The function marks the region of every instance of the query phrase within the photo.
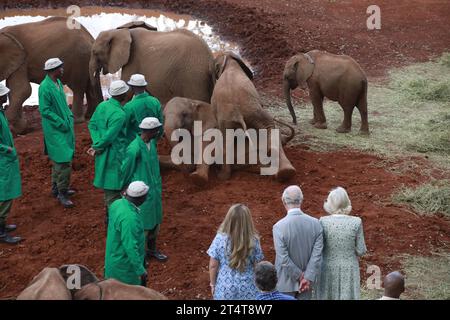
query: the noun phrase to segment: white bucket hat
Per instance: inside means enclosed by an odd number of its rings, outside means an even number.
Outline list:
[[[109,94],[114,97],[114,96],[118,96],[123,94],[127,92],[129,90],[129,86],[122,80],[116,80],[111,83],[109,89]]]
[[[58,58],[51,58],[46,61],[45,64],[44,70],[46,71],[54,69],[63,65],[63,62]]]
[[[10,91],[11,90],[4,85],[0,83],[0,97],[5,95],[9,93]]]
[[[139,87],[144,87],[148,84],[145,79],[145,76],[141,74],[133,74],[128,82],[129,85]]]
[[[154,117],[148,117],[143,119],[139,126],[139,128],[146,130],[149,130],[157,128],[162,126],[162,125],[158,119]]]
[[[140,181],[133,181],[128,187],[126,193],[129,196],[135,198],[141,197],[147,194],[149,190],[149,188],[144,182]]]

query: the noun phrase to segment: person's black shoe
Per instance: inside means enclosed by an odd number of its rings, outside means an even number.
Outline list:
[[[18,227],[14,224],[8,224],[10,225],[5,225],[5,231],[7,232],[11,232],[16,230],[17,228]]]
[[[158,251],[154,252],[148,253],[148,256],[151,257],[155,258],[157,261],[162,262],[166,262],[168,259],[168,257],[160,252]]]
[[[7,234],[5,235],[1,235],[0,233],[0,242],[6,243],[9,244],[16,244],[20,242],[22,240],[21,237],[15,236],[11,236]]]
[[[56,184],[54,184],[56,183],[52,184],[52,196],[55,198],[57,198],[58,194],[59,194],[58,189]],[[75,195],[76,191],[72,189],[68,189],[66,192],[67,196],[71,196]]]
[[[74,207],[74,206],[73,202],[70,199],[69,200],[66,192],[59,192],[59,193],[57,197],[58,201],[66,208],[70,208]]]
[[[3,223],[1,226],[0,224],[0,242],[11,244],[16,244],[22,240],[20,237],[15,236],[11,236],[7,234],[6,227]]]

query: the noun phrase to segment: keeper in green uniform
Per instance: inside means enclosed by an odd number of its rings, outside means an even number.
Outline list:
[[[145,266],[145,239],[143,226],[139,207],[145,202],[149,188],[143,181],[135,181],[128,186],[125,197],[113,202],[110,207],[110,221],[108,225],[107,233],[105,259],[105,279],[113,278],[121,282],[131,285],[139,285],[146,286],[147,280],[147,272]]]
[[[150,189],[146,202],[140,207],[143,224],[146,235],[147,250],[146,255],[149,260],[152,256],[162,262],[167,261],[167,256],[158,251],[156,247],[156,242],[162,219],[162,186],[157,149],[157,137],[161,130],[162,125],[157,118],[152,117],[148,117],[143,119],[139,127],[142,131],[141,135],[136,137],[127,148],[122,166],[122,172],[124,179],[125,188],[130,182],[138,180],[146,183]]]
[[[126,132],[128,143],[131,143],[140,133],[139,125],[144,118],[151,117],[157,118],[161,124],[164,124],[163,117],[161,109],[161,105],[158,99],[150,94],[146,91],[147,82],[143,74],[133,74],[127,84],[131,87],[134,96],[133,99],[124,106],[124,110],[127,118],[126,123]],[[163,134],[163,127],[161,127],[157,137],[159,139]]]
[[[7,101],[7,97],[10,90],[5,86],[0,83],[0,242],[11,244],[17,244],[22,238],[15,236],[11,236],[7,233],[16,230],[16,225],[6,225],[6,220],[12,206],[13,199],[20,197],[22,193],[21,190],[21,180],[19,163],[17,153],[13,142],[13,138],[4,112],[6,109],[2,107]]]
[[[121,193],[123,182],[121,171],[121,165],[126,146],[127,146],[125,135],[125,122],[126,116],[123,107],[127,100],[128,85],[122,80],[112,81],[109,89],[110,99],[99,104],[91,118],[88,126],[93,144],[88,151],[90,155],[95,156],[95,175],[93,185],[97,188],[103,189],[106,209],[106,222],[108,222],[108,208],[114,201],[121,198]]]
[[[71,163],[74,155],[75,145],[74,122],[72,113],[68,106],[63,86],[60,80],[64,74],[63,63],[59,58],[52,58],[46,61],[44,69],[48,73],[39,86],[39,109],[41,116],[43,133],[44,137],[45,152],[53,162],[52,173],[52,193],[64,207],[69,208],[74,206],[72,201],[68,198],[76,192],[70,189]]]

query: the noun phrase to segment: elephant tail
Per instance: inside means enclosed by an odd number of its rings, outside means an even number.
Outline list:
[[[291,139],[292,140],[295,135],[295,128],[287,123],[281,120],[279,120],[275,118],[273,118],[275,122],[276,122],[287,127],[290,131],[290,133],[284,141],[283,139],[283,145],[288,143]]]

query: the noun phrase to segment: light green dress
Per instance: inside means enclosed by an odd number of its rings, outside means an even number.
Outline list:
[[[331,215],[320,218],[320,222],[323,228],[324,241],[323,256],[321,272],[318,283],[316,287],[315,298],[319,300],[358,300],[360,297],[360,273],[358,257],[364,255],[367,251],[364,239],[362,222],[360,218],[351,216],[341,215]]]

